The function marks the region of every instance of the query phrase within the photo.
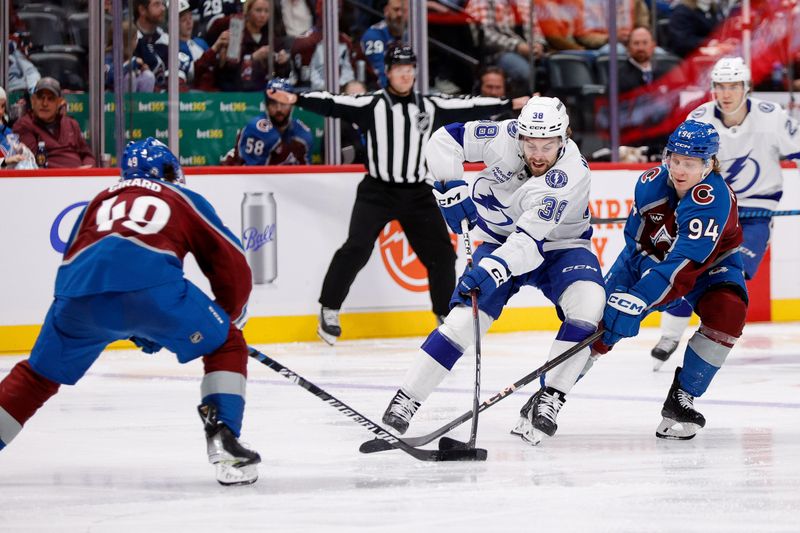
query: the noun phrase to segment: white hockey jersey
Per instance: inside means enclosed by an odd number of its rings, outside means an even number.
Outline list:
[[[748,98],[747,104],[749,111],[742,124],[728,128],[723,124],[720,112],[713,101],[704,103],[689,114],[688,118],[712,124],[721,136],[720,150],[717,156],[721,163],[723,177],[737,195],[739,207],[776,209],[782,195],[783,181],[780,166],[780,158],[794,159],[800,165],[800,124],[789,116],[779,105],[754,98]]]
[[[516,136],[516,120],[507,120],[502,122],[480,121],[451,124],[435,131],[426,148],[428,167],[434,178],[443,182],[462,179],[464,162],[485,162],[486,168],[478,174],[470,188],[479,216],[478,226],[482,231],[485,241],[502,244],[493,254],[504,259],[513,275],[520,275],[533,270],[543,262],[543,253],[551,250],[582,247],[590,249],[591,230],[589,213],[590,175],[588,164],[573,141],[568,139],[564,154],[544,176],[531,177],[520,153]]]

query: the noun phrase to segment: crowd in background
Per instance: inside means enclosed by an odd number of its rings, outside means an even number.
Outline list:
[[[511,97],[537,92],[562,98],[575,115],[572,119],[577,140],[587,154],[600,156],[608,143],[606,110],[609,81],[609,21],[608,0],[427,0],[430,86],[431,92]],[[175,0],[180,2],[179,84],[181,91],[226,92],[262,91],[271,78],[285,78],[299,91],[325,88],[321,0]],[[734,0],[620,0],[615,15],[619,58],[618,77],[623,106],[646,107],[645,93],[694,87],[707,92],[707,82],[699,72],[722,55],[741,53],[741,6]],[[28,100],[42,76],[55,78],[65,93],[88,90],[88,9],[86,0],[44,0],[37,2],[11,0],[8,81],[4,92],[24,94]],[[367,92],[385,87],[384,52],[392,42],[408,42],[408,0],[340,0],[338,59],[340,88],[357,81]],[[123,0],[123,85],[127,92],[164,92],[169,78],[166,0]],[[759,69],[753,68],[755,90],[800,90],[800,57],[787,51],[800,49],[788,42],[783,55],[766,67],[767,75],[757,76]],[[791,13],[785,0],[755,0],[754,25],[792,22],[765,19],[762,13]],[[115,84],[110,37],[106,63],[105,89],[113,90]],[[633,139],[654,154],[663,135],[656,127],[650,138]],[[9,106],[7,124],[27,113],[21,106]],[[631,120],[622,123],[622,129],[647,130]],[[107,27],[110,31],[111,0],[106,0]],[[656,85],[670,74],[667,84]]]

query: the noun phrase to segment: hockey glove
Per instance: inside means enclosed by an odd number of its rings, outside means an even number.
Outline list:
[[[462,231],[461,224],[462,219],[467,219],[470,230],[476,225],[478,218],[476,207],[470,195],[469,189],[465,181],[461,180],[455,180],[445,183],[435,181],[433,193],[447,224],[455,234],[461,234]]]
[[[648,305],[639,294],[632,290],[628,290],[623,287],[616,287],[614,292],[608,298],[604,313],[603,320],[606,329],[601,341],[607,346],[613,346],[621,339],[637,336],[643,314]]]
[[[163,348],[160,344],[142,337],[133,336],[129,339],[146,354],[153,354],[159,351]]]
[[[458,290],[460,294],[467,296],[474,290],[478,291],[478,302],[487,300],[499,286],[509,280],[511,275],[507,265],[505,261],[499,257],[492,255],[487,255],[475,266],[463,275],[459,281]]]

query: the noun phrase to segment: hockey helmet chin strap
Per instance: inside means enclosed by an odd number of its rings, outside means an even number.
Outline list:
[[[750,92],[750,86],[749,82],[742,81],[743,87],[743,95],[738,106],[733,110],[729,112],[724,111],[721,106],[716,96],[714,88],[714,82],[712,82],[712,98],[714,102],[716,109],[722,114],[728,116],[733,115],[740,111],[741,109],[746,103],[748,99],[748,95]]]

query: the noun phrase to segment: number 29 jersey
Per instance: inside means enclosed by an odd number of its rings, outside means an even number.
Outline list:
[[[138,178],[120,181],[97,195],[84,209],[72,230],[55,282],[55,297],[78,297],[109,292],[129,292],[183,280],[183,260],[187,253],[192,253],[198,265],[209,281],[217,302],[229,315],[234,323],[243,317],[252,286],[250,270],[239,240],[221,221],[211,205],[200,194],[167,182]]]

